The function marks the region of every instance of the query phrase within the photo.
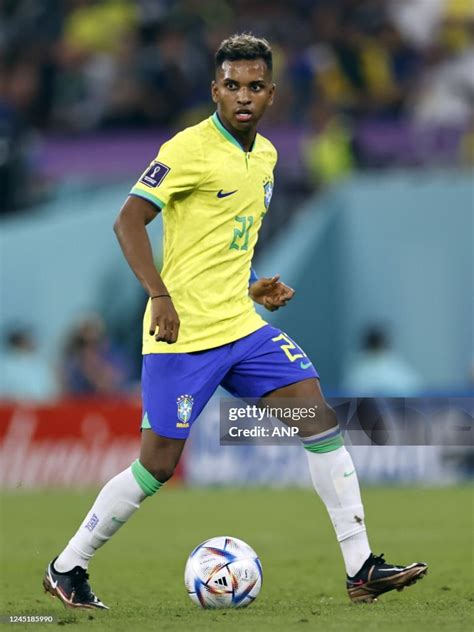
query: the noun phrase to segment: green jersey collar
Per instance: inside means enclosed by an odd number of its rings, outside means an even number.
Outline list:
[[[240,143],[223,125],[221,121],[217,112],[217,110],[211,117],[211,119],[218,130],[227,140],[242,151],[246,152]],[[250,148],[250,153],[254,149],[256,141],[256,136]]]

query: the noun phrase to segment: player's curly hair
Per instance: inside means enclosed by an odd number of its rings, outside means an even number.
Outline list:
[[[216,69],[221,67],[224,61],[229,60],[229,61],[248,60],[262,59],[266,64],[269,70],[272,71],[272,50],[269,43],[266,39],[256,37],[251,33],[235,34],[221,42],[221,43],[215,55],[215,63]]]

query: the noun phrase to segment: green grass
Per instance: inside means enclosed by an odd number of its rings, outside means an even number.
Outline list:
[[[345,592],[343,563],[325,509],[310,490],[225,489],[195,490],[167,487],[148,502],[100,553],[91,564],[92,587],[111,608],[111,612],[71,612],[42,592],[41,581],[46,563],[63,547],[94,499],[95,493],[54,491],[6,493],[2,495],[2,578],[0,614],[55,614],[60,625],[70,625],[72,630],[85,630],[242,631],[319,630],[325,632],[364,631],[468,631],[474,626],[472,591],[473,497],[471,487],[436,489],[368,488],[364,495],[372,547],[376,553],[385,552],[389,562],[427,561],[431,567],[428,576],[411,588],[383,596],[377,604],[350,605]],[[215,535],[233,535],[247,541],[260,555],[264,572],[263,588],[256,602],[245,610],[203,611],[193,604],[184,591],[183,572],[187,556],[198,542]],[[23,629],[38,627],[24,624]]]

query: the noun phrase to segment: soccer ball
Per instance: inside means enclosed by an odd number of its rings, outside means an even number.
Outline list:
[[[256,553],[248,544],[236,538],[225,536],[212,538],[203,542],[193,550],[188,559],[185,570],[185,585],[191,599],[203,608],[232,608],[248,606],[255,600],[260,591],[263,577],[261,563]]]

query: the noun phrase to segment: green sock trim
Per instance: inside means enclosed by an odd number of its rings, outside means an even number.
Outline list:
[[[151,425],[148,417],[147,412],[145,412],[143,417],[141,425],[141,429],[151,429]]]
[[[137,458],[131,465],[132,473],[136,480],[138,484],[147,496],[151,496],[159,490],[163,484],[154,477],[141,463]]]
[[[306,445],[304,445],[304,448],[309,451],[315,453],[324,453],[333,451],[338,449],[344,445],[342,435],[340,434],[328,440],[317,443]]]

